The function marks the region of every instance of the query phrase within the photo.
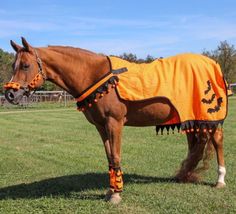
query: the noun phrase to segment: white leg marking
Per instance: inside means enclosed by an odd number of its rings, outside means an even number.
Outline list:
[[[218,171],[218,182],[221,183],[225,184],[224,178],[226,174],[226,170],[225,167],[221,166],[219,166]]]

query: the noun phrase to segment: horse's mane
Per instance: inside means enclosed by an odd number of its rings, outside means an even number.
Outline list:
[[[79,54],[83,54],[88,56],[92,56],[99,55],[91,51],[80,48],[77,48],[69,46],[48,46],[49,49],[59,53],[66,54],[72,56],[78,55]]]

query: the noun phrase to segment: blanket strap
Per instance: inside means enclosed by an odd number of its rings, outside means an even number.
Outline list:
[[[97,103],[96,94],[100,94],[99,98],[102,98],[104,95],[104,93],[109,93],[109,89],[108,85],[111,84],[111,88],[115,88],[118,84],[119,79],[117,75],[127,71],[129,70],[125,67],[120,68],[115,70],[112,69],[111,61],[110,61],[109,57],[107,57],[110,67],[110,71],[104,75],[96,82],[92,85],[87,88],[79,95],[75,99],[77,102],[77,109],[80,111],[84,111],[86,106],[91,107],[92,107],[92,103]]]
[[[113,74],[109,72],[109,73],[106,74],[105,77],[104,77],[99,81],[93,85],[89,87],[77,98],[76,97],[76,101],[80,102],[81,101],[85,99],[87,97],[93,92],[100,86],[108,80],[113,76]]]
[[[125,72],[129,70],[125,67],[122,68],[110,71],[112,72],[112,73],[117,75],[118,74],[124,73]]]

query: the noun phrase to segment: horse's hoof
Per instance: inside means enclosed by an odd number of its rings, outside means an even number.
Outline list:
[[[109,189],[106,194],[105,197],[105,201],[110,201],[112,194],[114,194],[114,192],[113,191]]]
[[[226,184],[221,182],[216,182],[218,183],[214,186],[219,189],[221,188],[223,188],[227,185]]]
[[[116,205],[120,203],[121,202],[121,198],[119,193],[113,193],[110,198],[109,201],[110,203]]]
[[[105,201],[109,202],[113,204],[119,204],[121,200],[120,193],[115,193],[114,191],[110,190],[108,190],[105,196]]]

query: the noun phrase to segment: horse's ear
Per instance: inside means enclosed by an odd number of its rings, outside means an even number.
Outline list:
[[[21,37],[22,41],[22,43],[24,47],[27,52],[33,52],[32,49],[33,49],[29,44],[24,37]]]
[[[13,49],[17,52],[19,52],[22,47],[15,43],[14,41],[10,40],[10,43]]]

